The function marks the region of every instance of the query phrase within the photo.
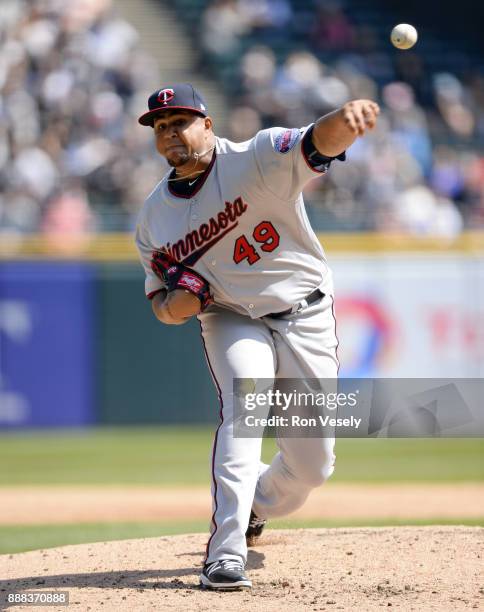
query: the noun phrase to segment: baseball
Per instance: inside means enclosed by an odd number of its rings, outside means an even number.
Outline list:
[[[417,41],[418,37],[417,30],[412,25],[403,23],[404,24],[399,24],[394,27],[391,33],[390,39],[393,45],[397,48],[403,50],[409,49],[414,46]]]

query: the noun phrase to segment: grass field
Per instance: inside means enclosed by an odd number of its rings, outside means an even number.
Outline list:
[[[115,428],[78,431],[59,431],[6,434],[0,435],[0,485],[55,484],[124,484],[185,485],[209,483],[209,459],[214,429],[206,427],[150,427],[146,428]],[[336,446],[337,461],[333,480],[340,482],[459,482],[484,480],[484,439],[410,439],[338,440]],[[263,460],[269,461],[276,449],[274,440],[264,440]]]
[[[209,460],[214,429],[207,427],[147,427],[143,428],[103,428],[81,431],[54,431],[0,434],[0,486],[25,485],[155,485],[164,486],[209,485]],[[333,481],[342,483],[427,482],[475,482],[484,480],[484,439],[440,439],[344,440],[336,441],[337,462]],[[0,554],[77,543],[207,531],[207,521],[162,521],[141,523],[89,523],[74,525],[32,525],[0,526]],[[292,519],[271,521],[272,528],[320,527],[398,524],[399,521],[297,521]],[[268,462],[276,450],[275,440],[264,440],[263,460]],[[431,523],[482,524],[482,521],[437,519]],[[404,524],[426,524],[416,520]]]

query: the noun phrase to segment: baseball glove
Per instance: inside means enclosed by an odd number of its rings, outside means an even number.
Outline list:
[[[170,292],[178,289],[188,291],[197,297],[200,301],[202,311],[213,301],[210,294],[210,287],[207,281],[199,274],[190,268],[178,262],[165,252],[155,250],[152,254],[151,267],[156,276],[164,283],[168,292]]]

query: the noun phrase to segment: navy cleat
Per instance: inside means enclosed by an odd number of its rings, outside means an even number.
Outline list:
[[[248,527],[245,535],[246,541],[248,547],[254,547],[257,543],[262,533],[264,528],[267,521],[258,517],[252,510],[251,512]]]
[[[224,559],[222,560],[213,562],[205,565],[200,576],[200,584],[202,588],[217,590],[238,590],[242,588],[248,588],[252,587],[251,581],[246,577],[245,572],[244,565],[241,561],[232,559]]]

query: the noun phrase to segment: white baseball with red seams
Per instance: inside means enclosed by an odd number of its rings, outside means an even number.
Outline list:
[[[213,512],[210,539],[207,546],[207,562],[228,558],[247,560],[245,535],[251,508],[262,518],[282,516],[302,505],[310,491],[330,476],[334,468],[334,438],[287,438],[278,440],[279,451],[269,467],[260,462],[261,439],[233,438],[233,379],[336,378],[338,369],[332,276],[322,248],[308,221],[301,191],[309,181],[321,173],[308,164],[302,148],[302,140],[307,128],[295,129],[273,128],[261,131],[251,140],[238,144],[216,137],[216,150],[211,164],[190,197],[181,196],[170,190],[170,183],[166,175],[149,196],[139,216],[136,241],[146,275],[145,290],[149,297],[164,286],[150,268],[153,249],[164,250],[202,275],[210,284],[214,303],[198,316],[207,359],[220,399],[220,423],[215,437],[212,461]],[[292,308],[313,292],[318,287],[325,296],[297,313],[275,318],[268,315]]]

